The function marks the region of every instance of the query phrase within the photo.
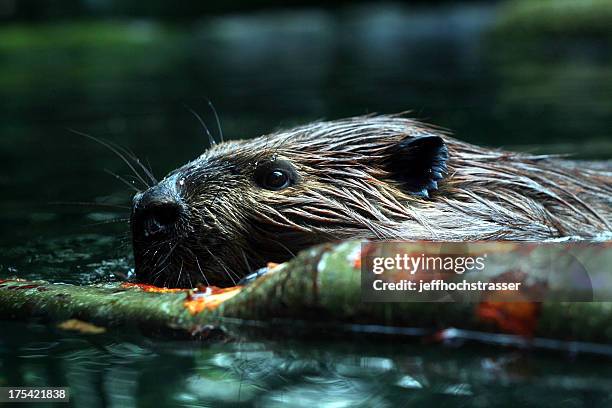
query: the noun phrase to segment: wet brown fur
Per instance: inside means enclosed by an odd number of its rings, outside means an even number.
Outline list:
[[[612,167],[609,162],[599,164],[565,160],[550,156],[537,156],[475,146],[452,138],[440,130],[400,116],[367,116],[327,122],[320,122],[249,140],[225,142],[212,147],[196,160],[171,173],[160,183],[174,183],[185,203],[187,216],[181,222],[173,239],[144,247],[135,241],[137,272],[141,280],[172,286],[192,286],[197,282],[228,285],[269,261],[285,261],[301,249],[318,243],[342,239],[421,240],[459,241],[484,240],[525,240],[538,241],[564,237],[592,239],[612,232]],[[429,191],[429,197],[420,197],[407,190],[388,167],[389,156],[401,141],[426,135],[437,135],[443,138],[448,148],[448,170],[435,191]],[[279,191],[264,190],[253,183],[253,170],[262,163],[280,159],[291,161],[301,178],[295,185]]]

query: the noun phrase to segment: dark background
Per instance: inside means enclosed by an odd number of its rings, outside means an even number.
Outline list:
[[[218,130],[206,98],[214,102],[226,138],[249,138],[276,129],[323,118],[331,119],[372,112],[389,113],[411,110],[414,117],[452,130],[458,139],[533,152],[566,153],[582,159],[609,159],[612,155],[612,0],[532,0],[488,1],[352,2],[65,0],[0,0],[0,275],[83,284],[104,281],[130,273],[133,267],[127,221],[129,210],[106,206],[129,205],[132,192],[104,170],[130,177],[128,167],[110,151],[86,138],[67,131],[71,128],[122,144],[150,164],[158,178],[205,150],[208,138],[187,107],[199,112],[214,133]],[[367,406],[584,407],[611,406],[612,372],[606,359],[454,344],[444,347],[393,338],[391,342],[368,341],[364,338],[316,339],[275,333],[263,338],[247,335],[239,341],[215,345],[154,339],[127,332],[92,336],[73,334],[34,323],[0,321],[0,386],[70,386],[73,406],[93,407],[180,406]]]

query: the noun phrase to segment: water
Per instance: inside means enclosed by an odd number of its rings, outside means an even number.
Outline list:
[[[135,151],[160,176],[197,155],[206,147],[206,135],[185,105],[200,113],[213,132],[218,132],[205,98],[211,98],[219,112],[225,138],[252,137],[279,128],[322,118],[335,118],[371,112],[413,111],[412,116],[452,129],[457,137],[471,142],[537,152],[571,153],[583,159],[611,158],[612,55],[606,37],[517,38],[493,31],[500,14],[498,5],[471,3],[464,5],[418,6],[388,5],[275,11],[212,17],[180,25],[150,19],[0,26],[0,162],[4,163],[0,178],[0,275],[83,284],[117,279],[130,273],[132,264],[125,209],[67,205],[60,202],[91,202],[129,206],[131,191],[104,171],[129,174],[124,164],[101,146],[67,131],[68,127],[117,142]],[[607,361],[592,361],[585,356],[545,355],[469,346],[448,348],[405,341],[276,339],[271,333],[246,334],[240,341],[214,345],[147,339],[136,334],[74,335],[36,324],[0,322],[0,385],[70,385],[75,406],[220,406],[237,403],[276,407],[284,402],[304,406],[398,406],[416,404],[448,406],[610,406],[612,373]]]
[[[302,341],[269,336],[224,344],[203,345],[189,342],[155,341],[134,335],[85,337],[64,334],[36,325],[24,326],[12,323],[6,326],[13,334],[2,344],[3,362],[14,368],[5,374],[4,381],[14,384],[71,386],[73,404],[87,407],[110,406],[247,406],[251,405],[271,407],[281,406],[388,407],[416,405],[498,407],[517,406],[552,407],[609,406],[612,367],[590,359],[569,360],[553,355],[538,355],[468,346],[457,349],[424,344],[358,339]]]

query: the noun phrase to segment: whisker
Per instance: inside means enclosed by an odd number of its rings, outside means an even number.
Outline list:
[[[152,249],[156,249],[150,259],[151,260],[146,261],[145,269],[149,268],[153,262],[153,261],[157,260],[155,264],[151,269],[154,271],[160,266],[160,263],[163,263],[167,257],[163,259],[157,259],[158,254],[162,246],[169,244],[169,241],[162,241],[161,243],[155,244],[151,246],[145,251],[144,255],[145,257]],[[154,276],[162,272],[161,271],[156,273],[154,272],[152,274]],[[165,265],[168,266],[169,262]]]
[[[166,262],[166,263],[162,268],[158,268],[158,264],[160,263],[160,259],[158,259],[155,265],[151,268],[152,272],[151,275],[154,279],[153,278],[152,284],[155,285],[157,281],[163,272],[170,264],[170,262]],[[159,250],[160,249],[156,250],[153,256],[148,262],[142,267],[146,269],[150,268],[151,264],[155,259]],[[162,262],[163,264],[163,259]]]
[[[201,117],[191,108],[185,104],[184,107],[195,116],[205,131],[207,135],[209,140],[209,144],[211,147],[217,144],[205,123]]]
[[[165,266],[153,275],[154,276],[154,280],[152,282],[153,285],[155,285],[157,280],[158,280],[161,275],[166,268],[171,264],[169,263],[168,262]],[[164,287],[166,282],[167,281],[164,281]]]
[[[97,226],[101,225],[112,224],[121,222],[125,223],[125,222],[129,221],[129,218],[120,218],[116,219],[108,220],[92,223],[82,225],[82,227],[86,227]]]
[[[210,286],[210,284],[204,272],[199,263],[197,256],[194,256],[196,261],[196,263],[200,272],[205,281],[207,286]]]
[[[130,242],[128,241],[119,241],[118,248],[118,249],[122,251],[130,249],[129,248]]]
[[[125,209],[132,209],[128,206],[107,203],[85,202],[80,202],[60,201],[48,202],[49,205],[62,205],[81,206],[104,207],[110,208]]]
[[[215,108],[211,100],[207,98],[208,104],[212,111],[215,117],[217,125],[219,135],[221,143],[222,142],[224,142],[224,138],[223,133],[221,126],[219,117]]]
[[[183,259],[182,261],[181,259],[181,264],[178,275],[176,283],[176,287],[178,287],[180,283],[180,279],[182,274],[184,263]]]
[[[96,142],[104,146],[110,150],[123,160],[125,164],[129,167],[143,184],[148,188],[151,186],[147,183],[144,179],[136,170],[130,161],[121,153],[119,149],[114,146],[111,142],[93,136],[76,130],[74,129],[68,128],[68,131],[87,138]]]
[[[194,288],[193,282],[191,276],[190,272],[189,274],[188,272],[187,277],[189,281],[189,284],[190,288]]]
[[[122,150],[125,154],[129,155],[130,158],[137,163],[140,167],[154,184],[158,183],[157,179],[154,176],[152,172],[148,167],[144,165],[134,152],[127,148],[116,144],[113,145]],[[150,163],[149,166],[150,168]]]
[[[250,272],[253,272],[253,270],[247,259],[245,251],[241,249],[240,251],[242,255],[243,259],[245,263],[246,268],[247,266],[247,270],[250,274]]]
[[[192,255],[195,261],[199,271],[203,278],[206,283],[207,286],[210,286],[209,282],[199,262],[198,258],[190,248],[185,247],[184,249]]]
[[[146,162],[148,170],[151,175],[152,178],[155,179],[155,177],[153,177],[153,171],[152,166],[148,158],[146,158]],[[156,182],[157,184],[157,179]]]
[[[206,249],[206,250],[217,263],[224,271],[225,272],[227,276],[229,276],[232,281],[234,286],[236,285],[236,281],[230,272],[222,261],[218,258],[207,248]]]
[[[177,241],[170,249],[166,255],[161,262],[156,263],[156,267],[161,264],[162,264],[168,260],[172,254],[174,250],[178,245],[179,242]]]
[[[274,239],[273,241],[283,248],[286,251],[294,258],[295,258],[296,254],[292,251],[279,241]]]
[[[125,184],[127,186],[138,193],[140,192],[140,188],[139,190],[133,183],[131,183],[127,180],[121,176],[113,172],[108,169],[104,169],[104,172],[114,177]]]

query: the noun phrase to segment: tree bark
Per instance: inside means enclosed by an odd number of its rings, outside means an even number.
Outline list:
[[[124,283],[114,283],[83,286],[13,279],[0,280],[0,318],[25,320],[39,318],[58,323],[76,319],[105,328],[136,327],[147,332],[169,332],[190,336],[209,336],[213,333],[226,332],[240,333],[240,327],[258,325],[266,327],[284,326],[290,331],[294,328],[323,328],[323,332],[366,332],[380,334],[402,334],[427,336],[431,339],[444,340],[455,337],[520,345],[551,345],[548,339],[556,341],[560,348],[577,348],[578,341],[612,354],[612,302],[503,302],[496,298],[465,302],[362,302],[361,254],[371,249],[355,241],[332,245],[326,245],[305,251],[289,262],[271,268],[268,273],[245,286],[225,289],[205,288],[190,290],[166,290],[149,286]],[[510,251],[508,256],[524,256]],[[490,333],[504,334],[497,338]]]

